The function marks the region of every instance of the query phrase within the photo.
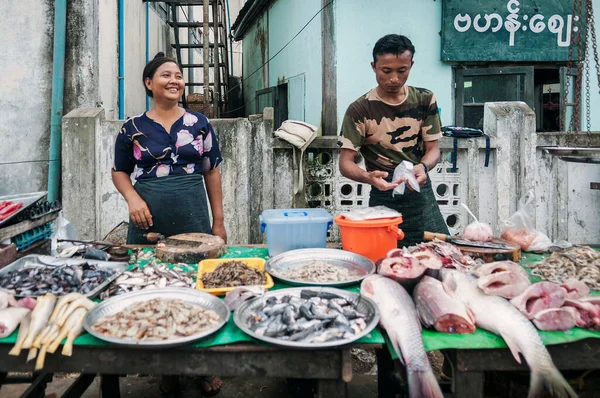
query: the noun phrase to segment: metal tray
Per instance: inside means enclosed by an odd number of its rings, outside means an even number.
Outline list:
[[[170,348],[176,346],[188,344],[214,333],[224,326],[229,320],[230,312],[222,300],[211,294],[193,289],[189,288],[163,288],[157,289],[136,291],[113,297],[93,307],[87,314],[84,320],[83,326],[88,333],[102,340],[115,344],[138,348]],[[102,318],[117,313],[133,303],[154,299],[158,297],[168,299],[180,299],[189,304],[198,305],[210,310],[215,311],[221,318],[221,322],[214,328],[205,330],[190,336],[166,340],[139,341],[131,339],[123,339],[107,336],[93,330],[92,325]]]
[[[564,161],[578,163],[600,163],[600,147],[540,147],[549,154],[558,157]]]
[[[306,287],[302,288],[291,288],[271,291],[258,298],[243,303],[234,311],[234,322],[242,331],[256,339],[276,345],[300,348],[310,348],[308,349],[335,347],[351,343],[369,334],[377,325],[379,321],[379,312],[375,303],[371,300],[356,293],[334,288],[322,287],[317,288],[311,287]],[[257,335],[248,327],[248,320],[252,316],[253,308],[261,302],[271,297],[281,297],[287,295],[299,297],[301,290],[308,290],[333,293],[339,296],[358,303],[356,307],[356,310],[367,315],[365,321],[367,325],[364,330],[348,339],[344,339],[319,343],[310,343],[285,340]]]
[[[335,287],[351,285],[358,283],[371,274],[375,273],[376,267],[374,263],[369,259],[358,254],[347,251],[337,249],[321,248],[310,248],[293,250],[282,253],[268,260],[265,266],[265,270],[274,277],[289,284],[297,286],[324,286]],[[356,277],[346,281],[324,283],[289,279],[281,276],[280,272],[308,264],[313,261],[323,261],[335,266],[343,267],[357,274]]]
[[[4,196],[0,196],[0,202],[4,201],[21,202],[23,203],[23,206],[16,212],[7,218],[0,222],[0,227],[12,219],[21,212],[47,195],[47,191],[39,191],[41,192],[36,192],[24,194],[8,195]]]
[[[67,264],[80,264],[87,263],[101,268],[116,269],[117,272],[101,284],[87,294],[85,296],[91,299],[95,297],[101,292],[113,281],[129,268],[129,263],[104,261],[87,259],[68,259],[42,255],[27,255],[6,266],[0,270],[0,277],[10,272],[19,270],[25,267],[34,266],[57,266]],[[0,291],[11,292],[8,290],[0,288]],[[15,296],[18,298],[23,296]]]

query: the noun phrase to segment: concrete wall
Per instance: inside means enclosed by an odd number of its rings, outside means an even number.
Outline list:
[[[244,55],[242,60],[243,64],[243,92],[246,115],[257,113],[255,104],[256,92],[268,87],[269,81],[269,64],[264,65],[269,58],[269,41],[268,18],[268,13],[264,13],[247,33],[244,39]]]

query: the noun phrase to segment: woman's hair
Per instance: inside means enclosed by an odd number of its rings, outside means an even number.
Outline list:
[[[184,73],[181,66],[175,59],[165,56],[164,52],[158,52],[152,60],[148,62],[144,68],[143,73],[143,82],[146,93],[149,97],[153,97],[153,92],[146,87],[145,81],[147,78],[152,79],[158,68],[165,63],[172,62],[176,64],[181,72]]]

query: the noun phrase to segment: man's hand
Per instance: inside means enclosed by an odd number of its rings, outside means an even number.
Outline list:
[[[212,235],[218,236],[222,238],[223,239],[226,244],[227,242],[227,235],[226,230],[223,223],[221,222],[214,222],[212,228]]]
[[[425,168],[422,164],[418,164],[413,167],[413,173],[418,183],[421,187],[425,185],[426,182],[428,177]],[[407,184],[411,190],[410,184]]]
[[[405,179],[401,179],[397,181],[392,182],[388,182],[384,179],[388,176],[388,172],[380,171],[377,170],[369,172],[369,184],[381,191],[386,191],[391,190],[397,187],[400,183],[405,181]]]

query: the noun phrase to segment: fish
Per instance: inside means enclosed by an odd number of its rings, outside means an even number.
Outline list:
[[[574,391],[555,366],[535,327],[519,310],[506,300],[500,297],[487,295],[479,288],[473,276],[450,270],[446,270],[442,275],[443,282],[455,298],[463,302],[474,313],[476,326],[499,335],[503,338],[517,362],[521,363],[520,353],[524,357],[530,369],[530,381],[528,397],[554,396],[559,397],[578,397]]]
[[[579,300],[566,299],[563,305],[563,308],[573,308],[577,313],[575,315],[576,321],[576,325],[582,328],[595,330],[600,329],[600,307],[597,306],[591,303]]]
[[[60,344],[69,334],[72,329],[76,328],[81,326],[84,319],[88,311],[85,307],[78,307],[69,317],[66,321],[64,325],[60,329],[57,337],[50,342],[47,352],[53,354],[56,350]]]
[[[521,294],[511,300],[511,303],[529,319],[533,319],[536,313],[545,309],[554,308],[560,308],[564,303],[566,296],[565,291],[557,284],[550,282],[539,282],[532,285]]]
[[[66,306],[73,301],[84,296],[80,293],[76,292],[73,292],[60,297],[57,302],[51,315],[49,321],[54,322],[58,318],[61,311]]]
[[[409,252],[423,265],[427,268],[433,270],[437,270],[442,269],[443,263],[440,257],[430,248],[423,244],[422,244],[409,248]]]
[[[47,325],[57,299],[55,295],[51,294],[47,294],[38,298],[36,306],[32,313],[32,315],[29,332],[24,342],[22,348],[30,349],[34,341],[37,336]]]
[[[501,272],[511,272],[520,274],[525,277],[529,279],[529,275],[525,269],[520,265],[514,262],[510,261],[498,261],[496,262],[487,263],[475,266],[471,271],[472,274],[479,278],[494,274]]]
[[[14,296],[6,292],[0,291],[0,310],[10,307],[15,307],[17,306],[17,302],[14,297]]]
[[[414,289],[413,294],[416,310],[423,325],[429,328],[434,327],[438,332],[445,333],[467,334],[474,333],[476,328],[473,314],[470,311],[464,304],[451,296],[445,291],[443,283],[438,280],[425,275]]]
[[[533,323],[539,330],[550,331],[564,331],[569,330],[576,326],[576,314],[577,312],[574,308],[564,307],[562,308],[550,308],[537,312],[533,318]]]
[[[408,250],[403,250],[401,256],[395,252],[392,257],[388,257],[382,260],[381,261],[378,267],[378,274],[393,279],[406,287],[410,287],[417,283],[422,277],[427,269],[416,257],[408,252]]]
[[[575,279],[570,279],[559,285],[564,290],[566,294],[566,298],[573,299],[578,299],[582,297],[589,296],[590,292],[590,289],[585,283]]]
[[[511,299],[523,293],[531,284],[529,278],[524,276],[520,273],[509,271],[505,272],[493,273],[477,279],[477,286],[489,295],[493,295]]]
[[[386,331],[394,348],[406,366],[408,379],[409,394],[411,398],[423,397],[442,398],[443,396],[432,369],[425,351],[421,335],[421,327],[413,301],[404,288],[393,280],[380,275],[370,275],[361,282],[360,292],[362,296],[372,299],[379,308],[381,325]]]
[[[87,297],[83,296],[70,303],[60,318],[56,319],[55,322],[59,327],[62,327],[70,315],[77,309],[81,307],[85,308],[88,310],[95,306],[97,303],[90,300]]]
[[[22,319],[20,324],[16,342],[12,349],[9,351],[9,355],[14,356],[20,356],[21,348],[29,331],[30,324],[31,320],[31,311],[26,314],[24,318]]]
[[[30,311],[29,309],[17,307],[8,307],[0,310],[0,338],[5,338],[12,334],[19,324],[23,319]]]
[[[217,266],[214,271],[202,274],[201,281],[205,289],[243,286],[262,285],[266,285],[266,275],[264,270],[251,267],[241,261],[231,260],[233,261],[225,261]]]
[[[341,282],[350,280],[360,275],[346,268],[338,266],[322,261],[313,261],[309,263],[277,272],[279,277],[297,281],[306,281],[322,283],[335,282]]]

